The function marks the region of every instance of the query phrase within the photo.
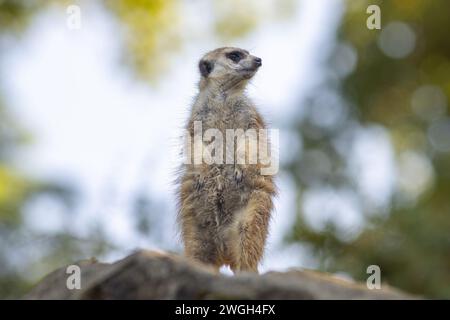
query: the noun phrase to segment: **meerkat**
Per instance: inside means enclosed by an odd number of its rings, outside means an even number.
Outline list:
[[[218,271],[221,266],[228,265],[234,273],[243,271],[258,272],[258,265],[263,255],[276,189],[273,176],[261,174],[260,170],[263,164],[237,164],[224,161],[222,164],[190,163],[183,165],[178,176],[178,219],[186,257],[213,266]],[[231,47],[223,47],[212,51],[203,56],[198,65],[200,74],[199,91],[192,106],[186,130],[191,139],[194,135],[195,122],[202,122],[202,133],[211,128],[217,129],[226,137],[226,129],[266,129],[266,124],[254,105],[245,94],[245,89],[248,82],[262,65],[262,60],[243,49]]]

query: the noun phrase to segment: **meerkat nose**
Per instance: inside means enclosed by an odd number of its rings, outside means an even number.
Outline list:
[[[256,64],[259,68],[262,64],[262,59],[258,57],[255,57],[254,60],[255,66]]]

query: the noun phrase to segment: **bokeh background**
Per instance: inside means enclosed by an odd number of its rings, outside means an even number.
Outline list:
[[[198,81],[197,61],[202,54],[223,44],[243,47],[263,58],[263,66],[247,90],[273,127],[279,129],[281,170],[277,178],[280,189],[266,255],[260,270],[285,270],[291,267],[314,268],[365,282],[368,265],[380,265],[382,282],[431,298],[450,298],[450,120],[448,110],[450,91],[450,2],[446,0],[392,0],[388,1],[302,0],[156,0],[78,1],[0,0],[0,298],[18,298],[44,275],[65,264],[94,256],[103,261],[116,261],[138,248],[182,251],[175,223],[173,175],[178,164],[179,139]],[[381,6],[382,30],[368,30],[366,8],[372,3]],[[81,29],[69,29],[70,4],[81,9]]]

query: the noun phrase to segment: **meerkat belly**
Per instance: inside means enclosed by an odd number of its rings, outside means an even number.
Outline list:
[[[235,222],[242,220],[242,216],[245,212],[244,208],[247,206],[252,190],[249,184],[245,180],[236,181],[234,165],[209,165],[208,170],[204,172],[203,185],[199,193],[195,207],[202,208],[201,213],[198,217],[199,224],[205,228],[201,228],[206,231],[208,240],[213,242],[219,256],[223,259],[223,263],[228,264],[231,256],[230,249],[234,244],[234,230],[239,225]]]
[[[248,128],[251,123],[251,116],[242,116],[241,112],[225,107],[221,108],[208,108],[206,106],[198,114],[197,121],[201,121],[204,141],[203,148],[214,147],[206,150],[211,157],[209,163],[203,162],[201,166],[197,166],[195,175],[197,180],[195,184],[198,188],[197,199],[199,205],[206,209],[207,215],[202,215],[201,219],[209,226],[214,225],[219,233],[221,229],[226,229],[235,219],[235,217],[247,203],[252,191],[252,177],[255,171],[255,165],[250,165],[237,163],[237,156],[236,151],[238,146],[235,137],[236,130],[244,130]],[[207,135],[208,131],[213,133],[214,139]],[[217,157],[217,152],[221,152],[222,156]],[[220,139],[221,143],[213,143],[219,141]],[[218,134],[221,138],[216,138]],[[231,142],[232,148],[228,142]]]
[[[199,200],[209,209],[210,216],[218,226],[230,223],[233,218],[233,214],[246,204],[251,191],[250,188],[243,180],[237,181],[236,178],[234,165],[217,165],[213,164],[207,166],[197,178],[201,180],[199,184],[202,184],[199,196]]]

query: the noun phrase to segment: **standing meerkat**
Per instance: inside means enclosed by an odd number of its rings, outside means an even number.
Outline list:
[[[184,164],[178,177],[178,199],[179,211],[178,216],[186,257],[214,266],[217,270],[223,265],[229,265],[233,272],[246,271],[258,272],[258,265],[263,255],[273,203],[272,199],[276,192],[273,176],[260,174],[264,164],[249,161],[249,140],[244,141],[245,163],[236,162],[238,152],[243,151],[233,146],[231,152],[234,162],[225,161],[230,155],[227,150],[225,159],[220,150],[214,150],[215,155],[224,161],[193,163]],[[262,60],[245,50],[231,47],[224,47],[212,51],[203,56],[199,63],[200,76],[199,92],[195,99],[187,125],[187,147],[194,153],[202,155],[202,149],[208,146],[202,141],[200,150],[194,145],[196,125],[201,124],[200,132],[203,136],[208,129],[213,129],[222,134],[225,144],[234,143],[236,136],[227,136],[229,129],[245,131],[251,129],[258,131],[266,128],[265,122],[243,90],[262,64]],[[263,139],[258,136],[259,142],[264,143]],[[190,154],[189,161],[194,158]]]

